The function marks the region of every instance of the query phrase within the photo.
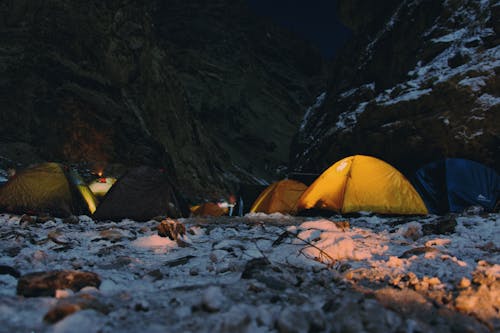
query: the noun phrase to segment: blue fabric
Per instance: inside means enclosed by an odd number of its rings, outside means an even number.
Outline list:
[[[479,163],[473,161],[461,159],[446,159],[446,178],[448,194],[449,207],[451,212],[461,212],[466,208],[473,205],[483,206],[488,212],[494,209],[500,190],[500,178],[495,171]]]
[[[445,160],[440,161],[428,164],[421,168],[416,173],[416,180],[413,184],[423,200],[429,212],[433,214],[440,214],[448,212],[449,210],[446,181],[446,174],[445,169],[446,165]]]
[[[463,159],[452,158],[428,164],[421,168],[416,173],[417,180],[415,187],[421,196],[430,213],[439,214],[450,212],[461,212],[469,206],[482,206],[487,211],[493,210],[500,195],[500,177],[495,171],[479,163]]]

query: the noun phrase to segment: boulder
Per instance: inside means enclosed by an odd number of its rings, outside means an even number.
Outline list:
[[[18,279],[17,294],[27,297],[34,297],[45,296],[54,297],[57,289],[70,289],[74,291],[78,291],[86,286],[99,287],[101,282],[99,277],[97,274],[90,272],[66,270],[68,271],[54,271],[30,273],[22,276]]]

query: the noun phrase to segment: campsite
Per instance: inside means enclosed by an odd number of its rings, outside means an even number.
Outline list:
[[[0,332],[75,333],[157,332],[286,333],[345,332],[349,333],[500,332],[500,0],[112,0],[6,0],[0,4]]]
[[[476,204],[477,195],[455,191],[455,198],[470,198],[466,209],[459,213],[448,211],[439,215],[430,215],[419,194],[407,179],[389,164],[373,157],[357,155],[336,162],[308,186],[296,180],[284,180],[269,185],[255,198],[249,212],[231,214],[215,203],[207,202],[186,211],[185,203],[162,171],[145,167],[133,168],[120,177],[98,201],[75,170],[65,171],[59,164],[47,163],[31,167],[10,178],[0,189],[0,208],[12,211],[0,215],[0,250],[4,253],[0,266],[0,317],[8,331],[85,332],[109,332],[164,331],[165,324],[175,331],[218,332],[297,332],[318,331],[451,332],[460,331],[489,332],[499,329],[498,302],[500,294],[499,238],[500,218],[487,204],[491,195],[498,195],[500,179],[492,170],[466,161],[456,161],[461,165],[475,165],[469,172],[462,170],[461,181],[467,184],[467,177],[486,179],[476,190],[483,192],[484,207]],[[427,188],[435,188],[445,180],[427,180]],[[425,196],[427,203],[436,196]]]

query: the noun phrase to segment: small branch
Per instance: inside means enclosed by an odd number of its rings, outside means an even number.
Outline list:
[[[273,243],[272,246],[276,246],[282,243],[284,239],[288,237],[289,236],[291,236],[305,243],[305,244],[318,250],[320,254],[319,261],[320,262],[324,264],[329,268],[331,268],[338,262],[322,249],[310,242],[310,241],[303,239],[296,234],[288,231],[284,231]],[[320,260],[324,259],[325,258],[326,258],[330,260],[330,261],[329,265]],[[305,256],[307,256],[302,252],[303,250],[302,248],[299,252],[299,253]]]

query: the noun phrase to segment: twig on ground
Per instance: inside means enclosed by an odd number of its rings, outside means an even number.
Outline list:
[[[274,241],[272,246],[276,246],[282,243],[284,239],[290,236],[295,238],[298,239],[303,242],[307,245],[316,249],[319,251],[320,256],[318,261],[324,264],[329,268],[333,268],[337,261],[322,249],[315,245],[309,241],[300,237],[299,237],[297,233],[293,233],[286,230]],[[323,259],[326,258],[330,261],[330,263],[326,263],[321,259]],[[306,255],[302,253],[303,249],[302,248],[299,252],[299,253],[305,256]]]

